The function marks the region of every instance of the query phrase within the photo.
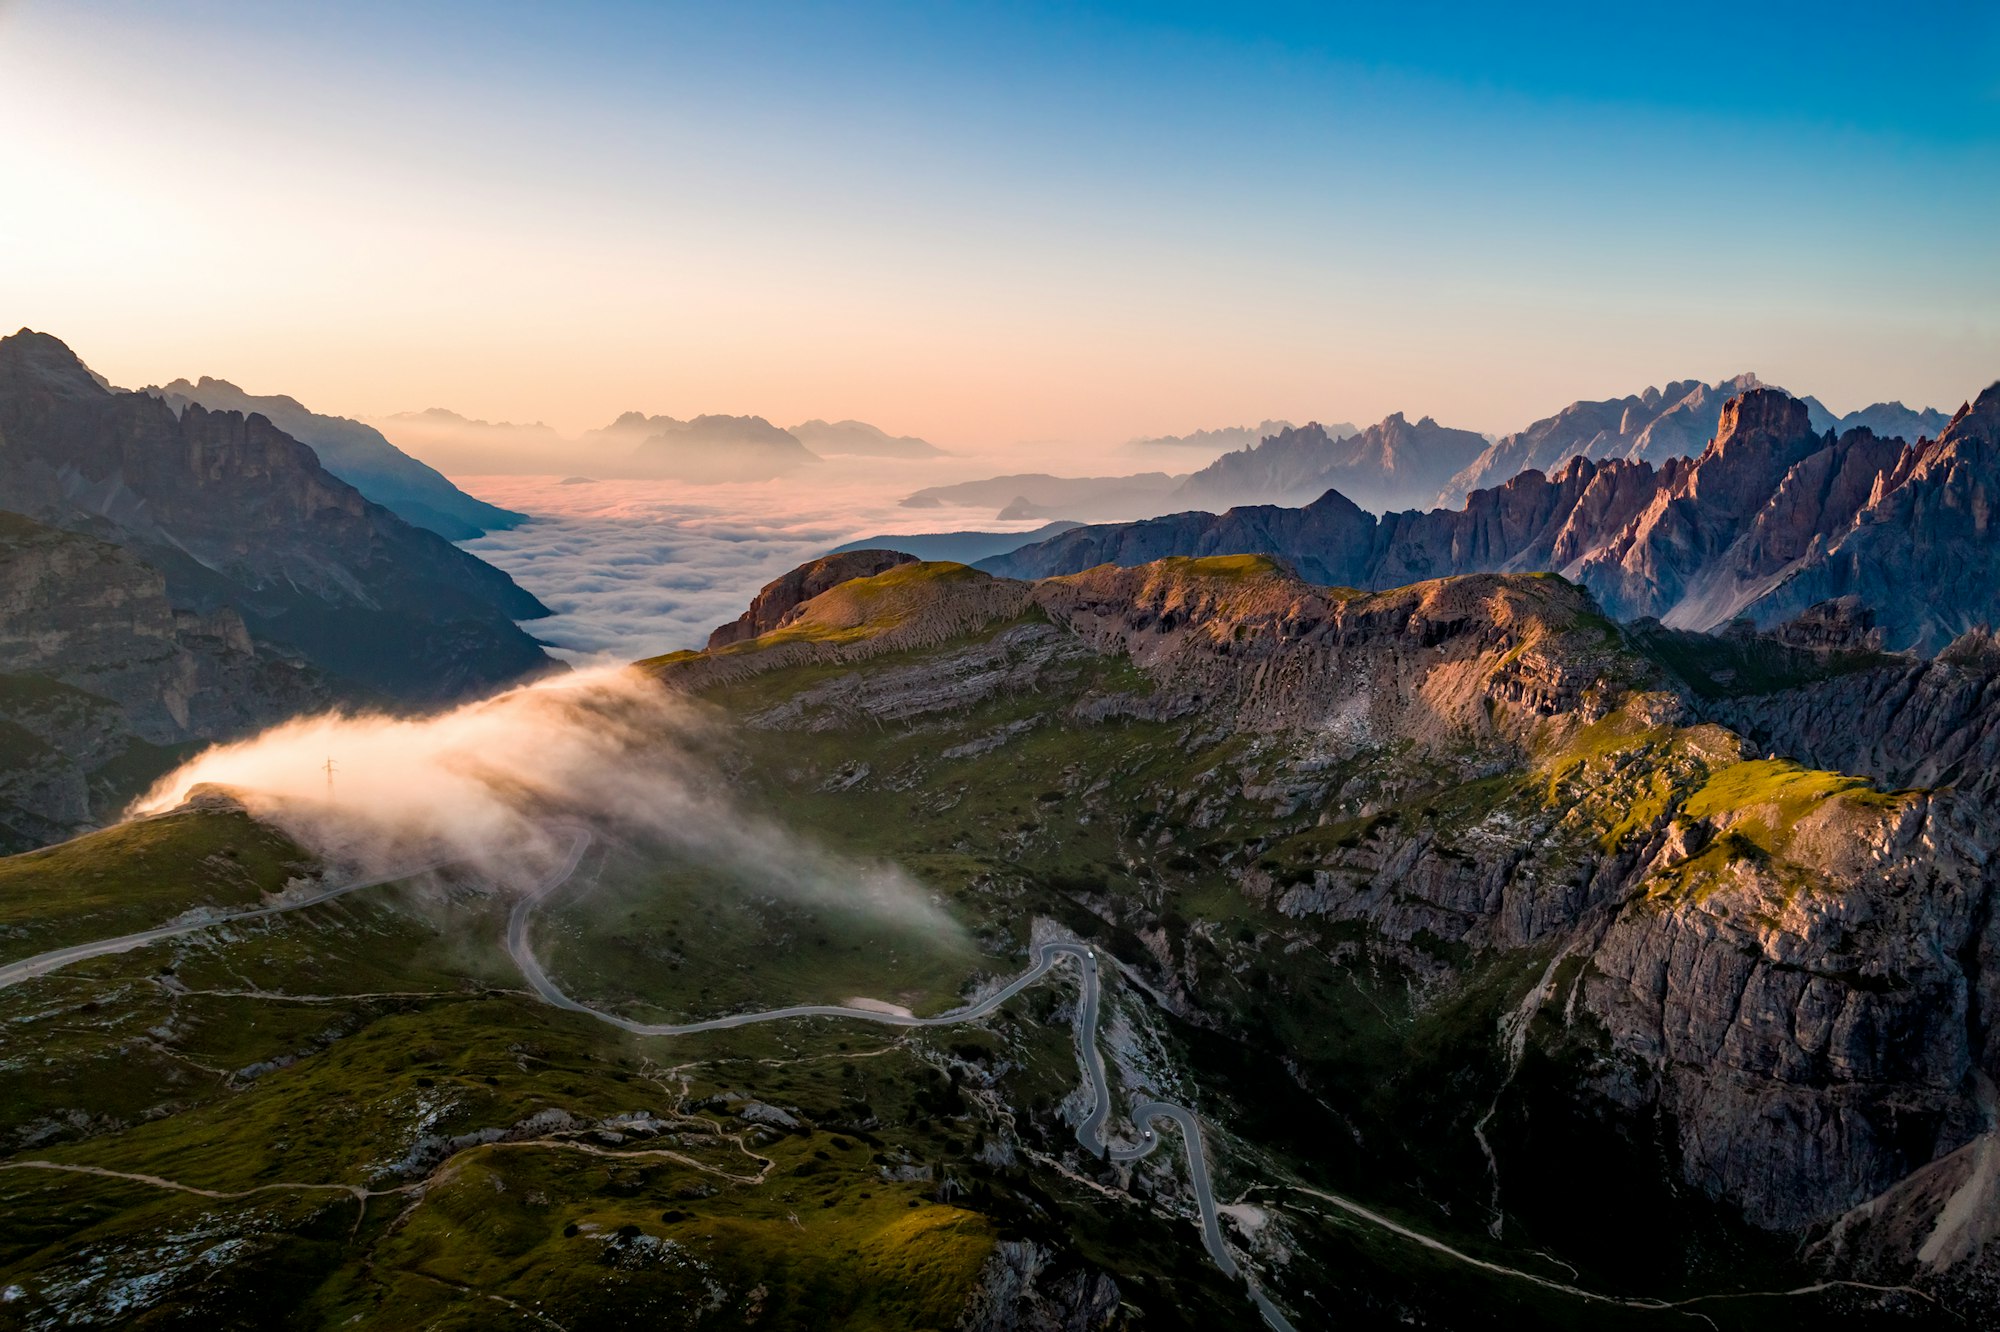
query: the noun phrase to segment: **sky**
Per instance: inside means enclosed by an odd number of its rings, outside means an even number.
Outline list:
[[[627,410],[863,419],[951,447],[1090,444],[1275,418],[1369,421],[1399,410],[1482,431],[1512,430],[1571,401],[1748,370],[1845,411],[1884,397],[1951,408],[2000,373],[2000,7],[1993,4],[1379,5],[736,4],[153,0],[0,0],[0,322],[52,331],[120,385],[210,374],[363,418],[431,406],[579,431]]]

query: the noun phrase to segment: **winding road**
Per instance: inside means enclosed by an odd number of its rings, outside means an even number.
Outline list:
[[[1179,1129],[1200,1216],[1203,1244],[1214,1263],[1231,1279],[1240,1278],[1240,1268],[1224,1242],[1198,1118],[1184,1107],[1157,1101],[1140,1102],[1131,1112],[1142,1139],[1132,1144],[1108,1144],[1105,1134],[1112,1102],[1106,1068],[1096,1036],[1102,997],[1096,951],[1084,944],[1060,941],[1039,944],[1029,969],[975,1001],[941,1014],[923,1016],[840,1005],[798,1005],[684,1023],[645,1023],[596,1009],[571,998],[548,977],[529,941],[533,912],[574,876],[594,839],[587,826],[570,823],[556,829],[570,834],[570,847],[533,890],[521,896],[509,914],[505,947],[537,997],[552,1006],[587,1016],[642,1037],[672,1037],[805,1017],[844,1018],[903,1028],[945,1027],[985,1017],[1045,977],[1066,958],[1079,966],[1081,999],[1076,1020],[1079,1065],[1092,1090],[1092,1107],[1076,1128],[1077,1142],[1094,1156],[1125,1164],[1149,1155],[1160,1141],[1151,1124],[1168,1119]],[[97,941],[63,947],[0,966],[0,989],[89,958],[119,953],[208,929],[282,914],[326,903],[359,890],[402,880],[451,863],[441,860],[355,881],[289,901],[177,923]],[[1295,1332],[1289,1321],[1252,1283],[1249,1296],[1274,1332]]]
[[[534,911],[574,875],[593,839],[587,826],[565,825],[573,837],[570,850],[533,891],[523,896],[510,913],[506,941],[508,952],[531,987],[545,1002],[645,1037],[672,1037],[802,1017],[836,1017],[906,1028],[944,1027],[984,1017],[1044,978],[1066,957],[1079,966],[1081,998],[1077,1016],[1078,1061],[1092,1089],[1093,1105],[1076,1129],[1078,1143],[1093,1155],[1124,1164],[1148,1156],[1160,1142],[1150,1124],[1169,1119],[1181,1131],[1190,1178],[1199,1211],[1204,1245],[1213,1262],[1231,1279],[1240,1278],[1240,1268],[1225,1243],[1205,1157],[1205,1147],[1198,1118],[1185,1107],[1159,1101],[1145,1101],[1132,1108],[1132,1120],[1143,1136],[1134,1144],[1107,1144],[1105,1131],[1111,1103],[1107,1072],[1096,1034],[1102,997],[1096,951],[1083,944],[1058,941],[1038,945],[1031,967],[1001,987],[964,1006],[927,1017],[841,1005],[797,1005],[684,1023],[646,1023],[595,1009],[568,996],[547,975],[529,943],[529,927]],[[1274,1332],[1296,1332],[1280,1310],[1251,1282],[1249,1296]]]
[[[1215,1265],[1231,1279],[1246,1279],[1247,1295],[1273,1332],[1297,1332],[1287,1318],[1242,1271],[1225,1243],[1198,1118],[1185,1107],[1161,1101],[1139,1101],[1129,1113],[1139,1137],[1135,1142],[1107,1143],[1110,1094],[1104,1059],[1097,1042],[1101,989],[1096,951],[1081,943],[1051,942],[1038,946],[1029,970],[970,1004],[930,1017],[840,1005],[800,1005],[685,1023],[642,1023],[590,1007],[566,995],[548,977],[528,942],[533,911],[573,877],[594,840],[586,825],[565,822],[556,830],[572,834],[569,850],[510,912],[506,937],[508,951],[540,1000],[641,1036],[670,1037],[801,1017],[835,1017],[909,1028],[949,1026],[983,1017],[1044,978],[1065,958],[1079,966],[1081,999],[1076,1020],[1079,1064],[1092,1089],[1093,1105],[1076,1130],[1078,1143],[1093,1155],[1122,1164],[1148,1157],[1162,1142],[1155,1125],[1170,1121],[1181,1134],[1190,1182],[1197,1202],[1204,1246]],[[206,929],[298,911],[368,888],[407,879],[453,862],[447,859],[408,867],[262,907],[211,915],[107,939],[55,949],[0,966],[0,990],[85,959],[123,952]],[[1295,1185],[1294,1190],[1332,1203],[1354,1216],[1458,1262],[1590,1301],[1658,1311],[1681,1310],[1713,1300],[1807,1295],[1834,1288],[1897,1293],[1938,1303],[1931,1293],[1908,1286],[1833,1279],[1788,1290],[1731,1291],[1672,1301],[1607,1295],[1469,1255],[1338,1195]],[[150,1175],[124,1173],[85,1165],[32,1160],[0,1162],[0,1169],[34,1169],[102,1175],[223,1200],[286,1189],[344,1192],[360,1199],[418,1189],[420,1184],[379,1191],[339,1184],[279,1183],[237,1192],[209,1190]]]
[[[331,901],[358,890],[400,881],[441,867],[452,862],[441,860],[351,882],[305,897],[261,907],[203,917],[112,938],[55,949],[0,966],[0,990],[88,958],[129,951],[145,945],[215,927],[282,914]]]

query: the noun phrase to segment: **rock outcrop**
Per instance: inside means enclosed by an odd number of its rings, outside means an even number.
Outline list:
[[[746,641],[781,627],[798,607],[843,582],[878,574],[902,564],[915,562],[913,556],[892,550],[868,549],[835,553],[800,566],[762,587],[747,610],[736,620],[715,629],[707,640],[709,649]]]
[[[1118,1285],[1104,1273],[1059,1262],[1056,1254],[1031,1240],[1001,1240],[980,1273],[978,1284],[957,1326],[959,1332],[1105,1332],[1124,1323]]]

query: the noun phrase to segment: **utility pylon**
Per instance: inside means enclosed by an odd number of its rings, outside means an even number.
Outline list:
[[[326,797],[329,804],[334,802],[334,775],[336,771],[336,765],[333,759],[329,755],[323,766],[326,776]]]

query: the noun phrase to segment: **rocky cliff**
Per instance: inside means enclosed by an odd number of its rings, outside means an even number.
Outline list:
[[[1816,434],[1807,405],[1776,390],[1758,387],[1729,400],[1718,416],[1715,436],[1697,456],[1651,462],[1573,457],[1552,474],[1529,470],[1492,489],[1471,492],[1463,509],[1373,516],[1335,492],[1297,510],[1260,506],[1077,529],[981,564],[992,573],[1036,577],[1176,555],[1263,553],[1286,559],[1311,580],[1365,588],[1389,587],[1421,578],[1484,571],[1553,570],[1582,583],[1618,618],[1657,617],[1672,626],[1706,631],[1743,616],[1768,627],[1824,602],[1852,596],[1872,612],[1887,647],[1932,652],[1970,628],[2000,620],[2000,548],[1988,539],[1988,496],[2000,487],[2000,384],[1957,413],[1934,441],[1883,440],[1865,429]]]
[[[226,605],[204,616],[172,606],[163,576],[120,547],[43,525],[16,514],[0,513],[0,732],[8,737],[0,770],[0,845],[11,851],[68,836],[110,815],[181,755],[189,741],[227,737],[327,701],[328,696],[316,673],[300,661],[254,644],[240,616]]]
[[[0,342],[0,493],[11,510],[119,544],[162,573],[173,605],[205,617],[231,607],[256,639],[302,655],[338,687],[379,697],[419,700],[450,698],[549,668],[549,659],[514,622],[548,613],[504,574],[429,532],[410,526],[328,472],[312,452],[261,415],[211,411],[195,403],[179,413],[155,396],[106,391],[61,341],[26,330]]]

